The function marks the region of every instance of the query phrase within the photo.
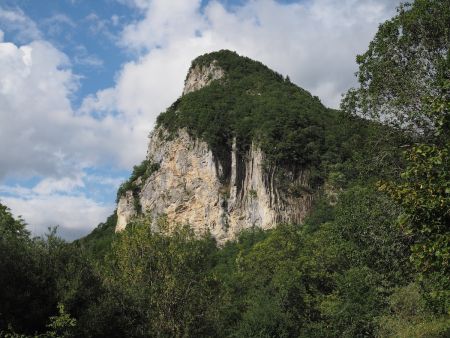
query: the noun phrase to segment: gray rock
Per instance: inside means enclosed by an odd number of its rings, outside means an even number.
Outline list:
[[[205,142],[194,139],[184,130],[179,130],[176,137],[170,138],[166,130],[158,127],[151,135],[148,150],[148,161],[160,163],[160,168],[143,183],[139,197],[143,213],[151,216],[155,224],[158,217],[165,215],[170,222],[190,225],[196,233],[210,232],[220,244],[235,237],[243,229],[254,227],[269,229],[281,222],[301,222],[310,208],[312,200],[312,194],[296,197],[277,186],[274,178],[277,168],[264,168],[264,153],[254,144],[243,159],[236,152],[236,141],[234,141],[231,157],[231,172],[229,184],[222,184],[219,178],[222,170]],[[116,231],[121,231],[135,214],[132,192],[127,192],[118,203],[118,220]],[[301,172],[295,179],[289,178],[290,184],[307,184],[308,173]]]
[[[213,61],[210,65],[206,66],[196,66],[191,68],[185,81],[185,87],[184,85],[183,95],[194,91],[200,89],[204,87],[213,81],[219,79],[223,77],[225,73],[218,65],[217,61]]]

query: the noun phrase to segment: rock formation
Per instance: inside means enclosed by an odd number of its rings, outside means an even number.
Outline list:
[[[187,94],[196,90],[198,90],[207,85],[212,81],[222,78],[224,76],[224,72],[218,65],[217,61],[213,61],[212,63],[207,66],[196,65],[191,68],[185,81],[185,87],[184,85],[183,95]]]
[[[235,237],[242,229],[257,227],[268,229],[281,222],[301,222],[310,208],[313,196],[308,187],[309,172],[305,170],[292,170],[268,165],[265,161],[265,155],[257,145],[253,143],[245,153],[237,151],[236,139],[232,139],[232,147],[228,162],[223,163],[216,158],[206,142],[193,137],[182,127],[173,136],[163,127],[159,126],[150,135],[147,157],[148,163],[157,163],[159,168],[143,181],[140,177],[135,184],[139,186],[137,193],[126,191],[119,199],[117,210],[118,219],[116,231],[123,230],[130,219],[139,213],[151,215],[155,225],[158,217],[165,215],[169,221],[189,225],[198,233],[209,231],[220,244]],[[206,66],[192,66],[186,79],[183,95],[199,90],[213,81],[223,78],[225,74],[215,60]]]

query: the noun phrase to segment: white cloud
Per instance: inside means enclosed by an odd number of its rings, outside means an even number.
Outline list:
[[[21,215],[29,224],[28,228],[31,230],[33,235],[38,236],[46,233],[48,227],[59,226],[59,235],[67,239],[72,240],[87,234],[95,225],[106,220],[113,210],[113,206],[109,205],[104,205],[84,196],[56,195],[52,194],[50,195],[35,195],[30,198],[2,196],[0,202],[7,205],[15,216]]]
[[[88,182],[94,179],[103,181],[107,184],[118,184],[109,178],[98,176],[91,177],[83,174],[73,178],[66,177],[58,179],[49,177],[42,180],[33,187],[27,188],[20,186],[16,186],[0,185],[0,202],[6,204],[11,210],[15,216],[21,215],[28,223],[28,227],[34,235],[38,236],[43,234],[47,231],[48,227],[59,226],[59,234],[67,239],[74,239],[88,233],[94,226],[103,221],[111,214],[114,209],[113,204],[106,204],[98,202],[88,197],[79,190],[85,186],[85,181]]]
[[[0,143],[6,146],[0,148],[0,179],[7,174],[53,176],[58,177],[74,175],[85,167],[114,162],[117,167],[128,168],[145,155],[146,139],[145,134],[139,141],[135,132],[134,120],[124,116],[104,116],[99,120],[87,114],[76,114],[71,107],[70,97],[78,85],[77,78],[71,71],[68,58],[49,43],[42,41],[36,41],[27,45],[19,46],[5,42],[0,43]],[[142,128],[151,126],[143,124]]]
[[[212,1],[204,10],[200,10],[200,0],[162,1],[137,1],[131,2],[142,11],[144,18],[125,27],[121,39],[121,45],[140,55],[137,60],[124,65],[117,78],[116,87],[105,90],[110,96],[104,96],[105,91],[100,91],[97,99],[88,98],[89,103],[96,102],[95,109],[111,108],[111,96],[115,98],[115,108],[128,116],[141,113],[144,117],[136,120],[154,121],[157,115],[181,94],[181,90],[186,73],[192,59],[203,53],[226,48],[261,61],[284,75],[289,75],[292,81],[319,96],[327,106],[338,107],[342,94],[355,83],[354,74],[356,70],[355,56],[366,49],[379,24],[394,14],[397,1],[355,0],[336,1],[328,0],[318,0],[289,4],[281,4],[275,1],[249,1],[245,5],[227,9],[220,2]]]
[[[57,193],[67,193],[72,191],[78,188],[81,188],[85,186],[81,175],[77,177],[72,178],[68,177],[65,177],[58,179],[50,177],[42,179],[32,190],[35,193],[39,195],[49,195]]]
[[[71,239],[87,233],[94,226],[105,219],[114,209],[113,205],[105,205],[90,197],[95,193],[86,191],[85,168],[113,164],[115,168],[129,168],[145,156],[146,138],[137,140],[132,126],[124,116],[103,116],[100,120],[88,114],[78,114],[72,110],[70,97],[78,87],[78,77],[72,73],[70,59],[47,41],[37,40],[21,46],[8,42],[0,42],[0,145],[0,182],[7,178],[16,178],[43,177],[32,189],[21,186],[3,186],[0,190],[0,200],[10,207],[15,215],[22,215],[35,235],[40,235],[50,226],[61,225],[60,234],[66,238]],[[106,177],[104,183],[117,187],[117,182]]]
[[[64,67],[69,63],[67,57],[47,43],[42,41],[38,41],[19,47],[11,43],[0,43],[0,142],[7,146],[0,148],[1,163],[0,170],[0,178],[12,170],[19,172],[28,168],[31,172],[57,171],[62,161],[55,160],[65,156],[61,152],[61,145],[63,144],[65,123],[71,110],[69,96],[76,87],[76,80],[71,71]]]
[[[83,19],[89,27],[91,34],[100,36],[106,38],[111,41],[116,41],[117,37],[112,33],[110,27],[115,25],[113,20],[109,20],[101,18],[95,13],[92,12]]]
[[[134,48],[139,49],[143,48],[150,49],[156,47],[161,48],[165,48],[175,40],[179,41],[185,38],[189,38],[194,35],[196,30],[205,25],[204,19],[199,12],[201,3],[201,0],[174,0],[172,1],[160,1],[138,2],[139,5],[146,10],[146,14],[143,20],[131,24],[125,27],[123,32],[122,43],[128,48]]]
[[[62,38],[67,41],[73,40],[75,31],[77,27],[77,23],[68,16],[64,14],[60,13],[56,13],[47,18],[40,20],[39,27],[45,32],[45,36],[52,37],[52,41],[57,41]]]
[[[102,185],[110,187],[112,187],[113,190],[117,190],[124,180],[122,178],[118,178],[108,177],[92,174],[85,177],[84,176],[84,181],[97,184],[98,185]]]
[[[89,53],[85,46],[81,45],[77,45],[75,48],[75,53],[72,58],[74,63],[92,67],[102,67],[104,63],[103,60],[94,54]]]
[[[0,27],[6,32],[10,31],[16,33],[17,39],[21,42],[28,42],[32,40],[40,39],[42,37],[40,32],[35,22],[30,19],[18,8],[13,10],[4,8],[0,6]]]
[[[75,28],[77,26],[75,22],[69,17],[66,15],[61,13],[57,13],[44,20],[44,23],[47,25],[56,25],[61,24],[69,26],[73,28]]]

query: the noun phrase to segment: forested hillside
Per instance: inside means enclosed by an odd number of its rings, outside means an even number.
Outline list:
[[[446,0],[416,0],[413,4],[400,6],[397,16],[382,24],[366,52],[358,57],[358,87],[347,91],[339,111],[325,108],[317,99],[260,63],[227,51],[206,54],[193,61],[193,65],[207,64],[216,59],[228,75],[225,81],[216,80],[200,90],[184,95],[159,116],[157,124],[174,133],[180,128],[186,128],[193,137],[206,141],[219,159],[230,151],[231,139],[236,136],[243,151],[255,140],[267,154],[268,162],[288,166],[298,162],[311,169],[315,197],[312,210],[302,224],[281,224],[270,230],[251,228],[220,247],[210,234],[198,235],[186,224],[172,224],[164,216],[157,219],[159,232],[151,231],[152,219],[144,215],[134,218],[121,233],[113,233],[117,218],[114,214],[87,236],[72,243],[63,242],[52,229],[45,238],[31,238],[24,220],[14,218],[6,206],[0,204],[0,337],[406,337],[448,337],[450,333],[450,50],[450,3]],[[134,179],[146,173],[151,164],[144,162],[134,172],[119,195],[132,186]]]
[[[350,180],[362,173],[351,172],[350,166],[344,168],[348,159],[355,156],[354,152],[360,150],[360,157],[366,157],[362,152],[372,152],[371,146],[383,137],[378,149],[394,145],[394,138],[398,138],[397,142],[406,135],[388,129],[376,122],[371,123],[356,116],[348,117],[341,111],[328,109],[322,105],[318,97],[314,97],[308,92],[291,83],[288,77],[284,78],[259,62],[240,56],[234,52],[223,50],[200,56],[192,62],[191,68],[209,64],[214,61],[226,74],[225,79],[214,81],[204,88],[183,96],[157,118],[157,124],[174,133],[181,128],[185,128],[195,137],[207,142],[213,153],[223,164],[225,171],[223,180],[227,180],[227,166],[234,138],[239,152],[244,155],[253,142],[264,152],[266,167],[277,166],[287,168],[307,168],[312,170],[311,186],[316,188],[322,185],[332,171],[343,171],[334,175],[344,175]],[[388,161],[393,159],[386,159],[386,165],[373,168],[375,173],[389,168]]]

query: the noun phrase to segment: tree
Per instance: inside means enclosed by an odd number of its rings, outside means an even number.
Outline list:
[[[47,326],[49,330],[44,335],[48,337],[53,337],[64,338],[73,337],[73,330],[76,325],[76,320],[73,318],[66,312],[63,304],[58,304],[58,316],[53,316],[49,318],[51,322]]]
[[[450,233],[448,227],[450,223],[450,177],[449,144],[444,149],[435,145],[419,144],[407,151],[408,168],[402,174],[402,181],[398,184],[381,184],[381,189],[388,191],[392,197],[402,205],[404,212],[399,222],[405,233],[411,236],[415,243],[412,248],[413,253],[412,258],[421,272],[434,271],[449,271],[450,245]]]
[[[10,238],[14,238],[20,240],[28,239],[30,234],[26,228],[26,224],[22,218],[15,219],[12,215],[9,208],[4,205],[0,204],[0,239]]]
[[[415,282],[411,284],[397,288],[393,294],[388,298],[388,310],[385,315],[378,317],[377,337],[396,337],[400,338],[423,337],[448,337],[450,326],[450,322],[447,316],[437,316],[430,311],[427,305],[420,288]]]
[[[426,279],[425,290],[439,303],[440,311],[446,311],[450,305],[450,268],[449,264],[450,254],[450,151],[450,136],[448,132],[450,127],[450,94],[446,94],[430,102],[423,114],[429,116],[438,116],[434,118],[438,122],[433,137],[426,142],[418,143],[405,151],[408,166],[401,176],[400,182],[380,182],[380,189],[389,193],[404,209],[398,223],[405,233],[413,239],[411,260],[415,265],[420,274],[422,279]],[[450,88],[450,80],[444,88]]]
[[[449,78],[450,56],[449,52],[450,38],[450,0],[416,0],[413,4],[405,3],[398,8],[398,15],[382,24],[366,52],[356,57],[359,68],[357,75],[360,87],[349,90],[341,104],[343,110],[349,113],[377,119],[397,127],[408,128],[415,131],[420,130],[426,134],[435,128],[437,122],[431,117],[420,114],[423,109],[424,103],[423,98],[437,97],[444,80]]]
[[[400,134],[408,130],[413,137],[405,149],[406,167],[401,174],[400,180],[392,178],[379,183],[379,188],[387,192],[403,209],[398,224],[403,232],[412,242],[410,259],[415,265],[422,278],[428,280],[422,285],[430,290],[429,294],[440,300],[441,309],[450,306],[450,292],[449,264],[450,250],[450,232],[448,226],[450,222],[450,162],[449,158],[450,144],[450,111],[449,107],[450,71],[450,0],[417,0],[411,4],[404,4],[399,7],[397,16],[381,25],[367,52],[357,57],[359,88],[349,90],[342,102],[342,108],[348,113],[374,119],[383,124],[388,124],[397,128]]]
[[[46,321],[56,307],[54,296],[51,290],[53,285],[41,270],[41,261],[43,257],[30,238],[24,220],[14,218],[7,207],[0,204],[0,331],[10,328],[25,333],[31,333],[44,330]]]
[[[214,297],[218,294],[216,281],[209,274],[212,264],[211,256],[217,249],[211,237],[196,238],[191,228],[175,225],[169,226],[163,218],[158,221],[159,232],[152,231],[149,219],[136,219],[128,225],[126,230],[119,234],[108,257],[105,281],[112,295],[116,299],[115,306],[128,308],[124,310],[117,308],[123,315],[122,321],[127,320],[123,335],[130,336],[159,336],[176,337],[199,336],[216,336],[213,327],[214,322],[209,317],[209,309],[214,303]]]

